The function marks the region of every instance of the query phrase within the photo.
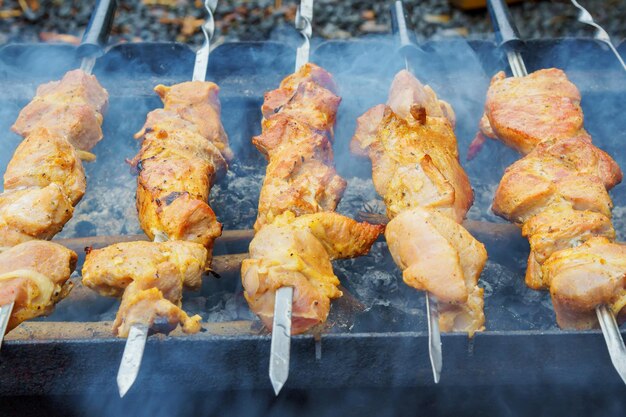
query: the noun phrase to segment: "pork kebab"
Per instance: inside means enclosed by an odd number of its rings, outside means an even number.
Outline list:
[[[24,138],[15,151],[4,175],[4,191],[0,196],[0,246],[4,250],[0,255],[0,302],[3,312],[3,326],[0,338],[23,321],[50,313],[56,303],[65,297],[71,289],[69,278],[76,265],[77,254],[57,244],[45,241],[57,234],[71,218],[75,207],[86,192],[86,178],[81,160],[94,160],[95,156],[89,152],[103,137],[102,127],[103,115],[108,105],[108,93],[88,71],[79,69],[67,72],[62,79],[39,86],[35,97],[20,113],[12,129]]]
[[[392,81],[387,104],[375,106],[359,118],[351,146],[352,153],[371,158],[374,186],[385,202],[388,216],[391,220],[387,225],[385,236],[394,261],[403,271],[403,279],[407,285],[434,295],[439,302],[439,323],[442,330],[472,333],[484,329],[483,290],[476,285],[487,258],[486,249],[461,224],[473,201],[473,193],[467,176],[459,162],[457,145],[454,133],[455,116],[450,104],[438,99],[431,87],[422,85],[409,71],[401,70]]]
[[[220,119],[219,87],[212,82],[192,81],[168,87],[160,85],[154,89],[164,101],[164,108],[149,112],[144,128],[135,136],[143,141],[138,154],[129,162],[138,171],[136,201],[139,220],[144,232],[156,242],[131,242],[119,243],[87,254],[83,270],[83,284],[107,296],[122,296],[122,302],[114,324],[114,334],[126,338],[133,324],[146,325],[155,331],[168,332],[180,324],[185,332],[194,333],[200,331],[199,316],[190,317],[180,309],[183,286],[193,289],[199,288],[202,275],[210,264],[213,242],[221,233],[222,228],[208,202],[208,196],[216,175],[226,169],[226,159],[232,156]]]
[[[268,160],[266,175],[261,191],[254,237],[250,245],[249,258],[242,262],[242,280],[246,301],[267,327],[272,331],[276,292],[282,287],[293,287],[291,334],[304,332],[325,321],[329,313],[331,300],[341,296],[338,279],[333,272],[331,260],[357,256],[367,253],[383,227],[358,222],[334,212],[346,186],[346,181],[337,174],[333,165],[333,127],[340,99],[336,94],[336,86],[330,74],[314,64],[307,63],[293,74],[284,79],[278,89],[266,93],[263,108],[262,134],[252,139],[253,143]]]
[[[525,279],[529,288],[550,290],[558,324],[563,328],[586,329],[598,326],[595,308],[606,304],[617,317],[626,305],[626,246],[615,241],[615,232],[611,220],[612,203],[608,191],[622,180],[622,173],[618,165],[609,155],[593,145],[591,136],[584,129],[580,92],[562,70],[553,68],[540,70],[523,77],[507,78],[502,71],[491,80],[479,133],[473,144],[474,153],[478,150],[485,137],[499,140],[521,153],[524,157],[507,168],[497,189],[492,206],[495,213],[520,226],[523,234],[530,242],[530,251]]]
[[[197,52],[192,81],[169,86],[158,85],[155,90],[164,103],[164,108],[150,112],[143,127],[134,137],[143,140],[138,154],[129,162],[138,173],[136,203],[141,228],[154,242],[135,242],[119,243],[87,254],[83,270],[83,284],[107,296],[121,296],[122,300],[113,327],[114,335],[128,338],[117,379],[120,396],[124,396],[137,377],[148,332],[169,333],[180,324],[184,333],[198,333],[201,328],[199,315],[190,316],[181,309],[183,288],[198,289],[211,261],[214,240],[221,235],[222,227],[208,203],[210,190],[216,178],[227,170],[227,162],[233,155],[220,119],[222,109],[218,98],[219,88],[215,83],[205,81],[208,62],[209,44],[213,31],[213,11],[217,5],[217,1],[205,1],[208,17],[202,29],[205,35],[205,45]]]

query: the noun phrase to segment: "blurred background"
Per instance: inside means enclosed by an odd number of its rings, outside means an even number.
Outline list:
[[[71,0],[0,0],[0,44],[19,42],[61,42],[78,43],[91,12],[93,2]],[[198,45],[202,41],[199,27],[203,21],[202,0],[125,0],[120,1],[110,43],[148,41],[175,41]],[[227,41],[280,40],[291,27],[296,11],[296,1],[292,0],[219,1],[216,19],[217,32],[215,46]],[[424,0],[404,2],[412,9],[412,20],[418,36],[434,39],[461,37],[472,39],[492,39],[493,32],[483,0]],[[343,39],[389,33],[390,27],[387,2],[375,0],[316,0],[314,34],[325,39]],[[511,2],[511,11],[524,38],[593,36],[593,30],[576,21],[577,11],[569,1],[549,1],[529,0]],[[582,0],[579,2],[590,11],[596,21],[606,29],[616,45],[626,38],[626,0]]]

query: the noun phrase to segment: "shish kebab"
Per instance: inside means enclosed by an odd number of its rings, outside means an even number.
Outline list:
[[[80,69],[69,71],[62,79],[39,86],[35,97],[20,113],[11,130],[25,138],[17,147],[4,175],[4,191],[0,196],[0,246],[3,250],[0,259],[0,344],[5,333],[26,320],[50,313],[56,303],[68,294],[72,286],[69,278],[76,265],[77,257],[76,253],[60,245],[46,241],[58,233],[72,216],[75,205],[80,201],[86,190],[86,179],[81,160],[93,161],[96,157],[89,152],[103,137],[102,126],[103,118],[108,102],[108,94],[91,73],[97,57],[101,56],[109,34],[116,6],[116,0],[98,1],[77,52],[82,59]]]
[[[403,279],[407,285],[426,292],[426,299],[429,333],[429,350],[435,383],[439,382],[442,365],[441,344],[439,330],[473,333],[484,329],[483,290],[476,285],[487,259],[487,255],[484,245],[475,239],[461,224],[473,201],[473,192],[467,175],[460,164],[456,139],[454,134],[455,114],[450,105],[439,99],[430,87],[422,85],[411,71],[407,48],[413,46],[408,33],[402,2],[397,0],[393,5],[392,20],[400,38],[406,68],[395,75],[390,89],[387,104],[375,106],[360,117],[351,144],[353,154],[371,158],[375,190],[383,197],[390,220],[386,228],[385,237],[394,260],[403,271]]]
[[[127,340],[117,379],[120,396],[124,396],[137,377],[149,331],[168,333],[180,324],[185,333],[197,333],[201,328],[199,315],[190,317],[181,309],[183,288],[198,289],[210,262],[214,240],[221,235],[222,227],[208,203],[210,189],[218,174],[224,172],[232,155],[220,118],[219,87],[214,83],[205,81],[211,41],[214,29],[213,13],[217,5],[217,0],[204,2],[208,17],[202,28],[205,38],[204,45],[197,52],[192,81],[167,87],[160,85],[154,88],[164,102],[164,108],[155,110],[148,114],[144,128],[134,137],[143,139],[140,151],[129,163],[138,171],[136,203],[141,227],[154,242],[133,242],[119,243],[87,254],[83,270],[83,283],[104,295],[123,296],[114,324],[114,333]]]
[[[290,335],[302,333],[325,321],[329,313],[331,300],[342,296],[338,279],[333,272],[331,260],[358,256],[367,253],[384,227],[357,222],[334,212],[346,186],[346,181],[337,174],[333,162],[332,140],[337,108],[341,99],[336,94],[336,87],[331,75],[323,69],[309,62],[309,42],[312,32],[313,0],[303,0],[298,7],[295,26],[303,33],[304,41],[297,51],[296,71],[283,80],[278,89],[266,93],[263,108],[262,134],[253,138],[253,143],[269,160],[259,200],[258,216],[254,227],[256,233],[250,244],[249,257],[242,262],[241,274],[245,297],[251,309],[272,332],[269,372],[272,385],[277,396],[286,381],[289,373]]]
[[[493,212],[522,227],[522,234],[529,239],[530,251],[525,279],[528,286],[534,289],[549,289],[559,326],[563,328],[588,329],[600,324],[614,367],[626,383],[626,349],[615,318],[626,307],[626,245],[615,242],[615,232],[611,220],[612,203],[608,191],[622,180],[622,172],[616,162],[607,154],[592,144],[592,138],[584,129],[580,92],[563,71],[555,68],[539,70],[529,75],[521,55],[513,46],[506,53],[514,78],[508,78],[501,71],[492,78],[485,105],[485,112],[480,122],[480,131],[472,144],[471,153],[476,154],[486,137],[501,141],[524,156],[507,168],[494,197]],[[506,6],[499,0],[488,2],[495,26],[506,25],[513,37],[517,35]]]

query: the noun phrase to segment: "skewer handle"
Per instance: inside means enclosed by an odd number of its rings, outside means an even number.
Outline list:
[[[419,50],[415,33],[409,29],[409,20],[403,1],[397,0],[392,3],[390,8],[391,20],[391,27],[393,35],[397,38],[400,52],[405,62],[405,69],[411,73],[415,73],[414,72],[409,59],[409,50]]]
[[[626,64],[617,50],[611,41],[609,34],[598,24],[594,20],[592,16],[588,11],[588,10],[581,5],[575,0],[571,0],[571,2],[579,11],[578,21],[593,27],[596,31],[594,38],[600,41],[605,43],[610,49],[616,57],[623,69],[626,71]]]
[[[204,6],[206,13],[205,21],[201,27],[204,36],[204,40],[203,44],[196,54],[192,79],[194,81],[206,81],[206,74],[208,67],[211,41],[213,37],[215,28],[214,12],[217,7],[218,0],[204,0]]]
[[[300,67],[307,63],[309,61],[310,49],[310,42],[312,35],[313,5],[313,0],[301,0],[301,1],[298,7],[295,19],[295,27],[301,34],[303,38],[303,42],[297,49],[295,71],[298,71]]]
[[[80,45],[77,50],[77,54],[79,58],[96,58],[103,55],[111,30],[117,5],[117,0],[97,0],[96,5],[86,28]]]
[[[390,7],[392,33],[397,37],[401,49],[408,47],[415,48],[417,44],[414,32],[409,29],[409,20],[403,1],[397,0]]]
[[[496,39],[499,45],[509,48],[516,49],[523,45],[523,42],[517,28],[514,23],[507,4],[502,0],[488,0],[487,3],[489,12],[495,31]]]

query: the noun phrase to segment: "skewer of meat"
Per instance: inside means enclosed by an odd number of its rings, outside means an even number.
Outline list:
[[[163,101],[165,108],[155,110],[148,114],[145,125],[135,137],[143,141],[138,154],[129,162],[138,171],[137,188],[137,208],[141,226],[153,242],[131,242],[121,243],[88,253],[83,268],[83,284],[105,295],[123,297],[114,324],[114,334],[128,338],[117,379],[120,396],[124,396],[137,377],[149,331],[168,333],[180,324],[185,333],[197,333],[201,328],[199,315],[190,317],[181,309],[183,288],[199,289],[203,275],[210,265],[214,240],[221,235],[222,228],[207,201],[210,189],[217,175],[224,172],[232,155],[220,118],[219,89],[216,84],[205,81],[208,62],[209,43],[213,33],[213,11],[218,2],[208,0],[205,4],[209,17],[203,29],[206,36],[205,45],[198,51],[193,80],[168,87],[159,84],[155,89]]]
[[[438,99],[431,87],[422,85],[409,71],[401,70],[392,81],[387,104],[374,107],[358,119],[356,131],[351,143],[352,153],[371,158],[374,185],[387,207],[387,215],[391,220],[387,225],[385,236],[394,261],[403,271],[403,279],[407,285],[426,292],[438,301],[439,318],[438,325],[444,331],[461,331],[471,334],[484,329],[483,292],[477,283],[487,259],[486,249],[460,224],[473,201],[473,193],[467,176],[459,162],[456,139],[454,135],[455,116],[449,104]],[[435,382],[439,379],[440,363],[433,359]]]
[[[199,331],[200,325],[190,326],[180,308],[183,285],[193,289],[200,286],[200,276],[210,264],[212,246],[215,238],[221,234],[221,226],[207,202],[210,188],[217,173],[226,169],[226,159],[232,155],[220,121],[220,108],[217,96],[218,88],[214,83],[196,80],[167,87],[160,85],[154,89],[162,96],[166,108],[149,112],[144,128],[135,136],[143,139],[140,151],[130,162],[138,170],[137,189],[137,207],[140,223],[145,233],[155,242],[124,242],[88,253],[83,268],[83,283],[106,296],[124,296],[114,326],[114,334],[127,338],[134,324],[154,329],[157,318],[160,323],[160,330],[169,331],[180,324],[191,333]],[[153,292],[156,288],[163,293],[152,305],[144,303],[139,307],[151,312],[132,313],[127,310],[142,298],[139,290]],[[173,314],[169,316],[158,313],[160,305],[167,302],[177,307],[169,309]],[[178,277],[176,295],[170,297],[169,282]],[[135,320],[130,317],[151,317],[151,320]],[[135,265],[130,259],[135,256],[141,261]],[[189,277],[190,263],[194,265]],[[213,136],[212,131],[221,133]],[[165,328],[163,322],[170,323]]]
[[[626,304],[626,287],[623,278],[626,274],[626,246],[615,241],[615,231],[611,222],[612,203],[608,191],[622,180],[622,172],[616,162],[607,154],[592,144],[592,138],[584,129],[580,93],[563,71],[555,68],[539,70],[528,75],[519,52],[508,50],[508,57],[514,77],[508,79],[502,71],[493,77],[487,95],[484,115],[480,122],[480,131],[472,144],[475,153],[487,137],[501,141],[521,153],[524,157],[507,168],[496,192],[492,206],[494,213],[520,226],[523,234],[530,242],[530,251],[525,279],[529,288],[550,290],[558,324],[563,328],[587,329],[601,325],[614,366],[626,383],[626,351],[615,318],[621,314]],[[490,7],[506,12],[504,4],[498,1]]]
[[[38,240],[48,240],[58,233],[72,216],[74,208],[85,193],[86,179],[81,160],[96,159],[89,151],[103,138],[101,125],[108,101],[108,94],[91,73],[96,57],[100,55],[110,29],[116,5],[116,1],[101,1],[97,5],[78,51],[84,57],[80,69],[69,71],[62,79],[39,86],[35,97],[20,113],[12,129],[24,138],[15,151],[4,175],[4,191],[0,196],[0,247],[4,250],[0,257],[0,344],[4,334],[26,320],[50,313],[56,303],[66,296],[72,288],[68,279],[76,264],[77,254],[57,244]]]
[[[470,235],[461,223],[473,200],[473,193],[467,176],[460,164],[454,130],[454,114],[449,104],[438,99],[430,87],[422,85],[409,71],[401,70],[392,81],[387,105],[375,106],[358,119],[356,131],[351,143],[352,153],[371,158],[374,186],[385,202],[390,220],[385,231],[386,239],[395,261],[403,271],[404,282],[417,289],[429,292],[439,300],[440,316],[439,324],[444,331],[462,331],[471,334],[484,328],[482,290],[476,285],[487,258],[484,246]]]
[[[308,63],[308,44],[311,34],[312,0],[303,0],[299,7],[295,23],[304,35],[304,43],[298,50],[295,73],[285,78],[278,89],[266,93],[263,108],[262,134],[253,138],[253,142],[269,161],[259,200],[259,210],[255,228],[256,233],[250,245],[249,258],[243,261],[241,271],[245,297],[251,308],[272,332],[270,367],[270,379],[277,395],[287,380],[289,371],[290,335],[304,332],[325,321],[329,313],[331,300],[341,296],[338,279],[333,272],[331,260],[357,256],[367,253],[383,227],[357,222],[334,212],[346,186],[345,180],[338,176],[333,165],[332,141],[336,111],[340,101],[331,75],[316,65]]]

